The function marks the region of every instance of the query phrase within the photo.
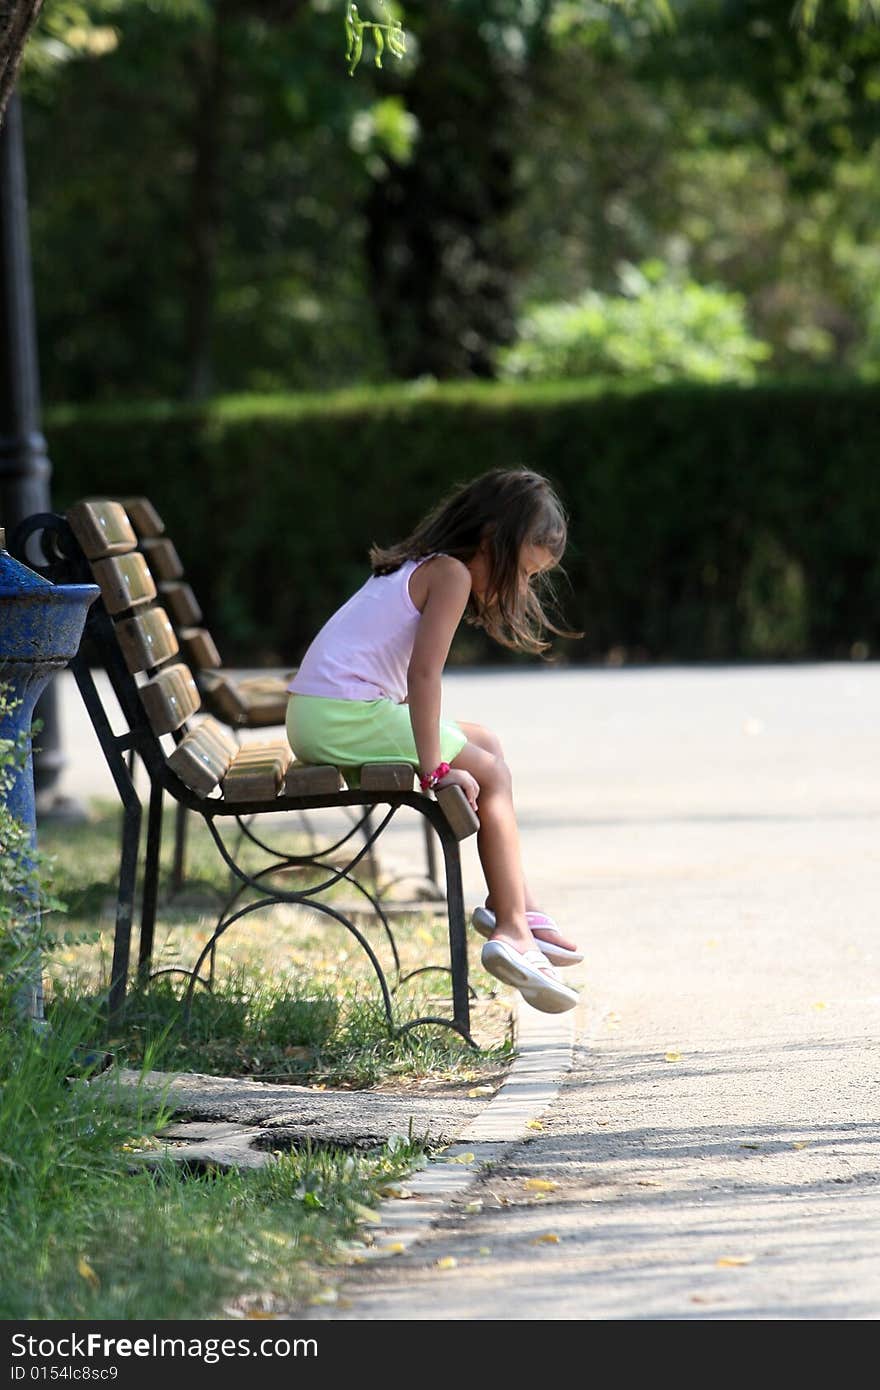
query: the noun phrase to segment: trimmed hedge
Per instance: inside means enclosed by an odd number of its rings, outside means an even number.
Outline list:
[[[191,409],[172,406],[56,410],[46,417],[57,506],[91,494],[148,494],[164,517],[226,662],[295,664],[318,627],[367,575],[367,547],[400,538],[449,486],[495,465],[527,464],[552,478],[571,514],[571,539],[561,593],[563,615],[586,636],[556,647],[562,659],[663,661],[848,657],[880,650],[880,487],[880,387],[858,384],[635,388],[565,385],[415,385],[316,397],[234,398]],[[456,641],[457,660],[507,659],[469,627]]]

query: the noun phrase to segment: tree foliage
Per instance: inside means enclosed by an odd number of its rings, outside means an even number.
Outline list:
[[[684,282],[742,295],[749,331],[773,350],[762,370],[828,366],[870,372],[878,359],[880,266],[873,242],[880,192],[877,164],[880,27],[831,0],[793,24],[790,0],[729,0],[724,4],[588,4],[581,0],[408,0],[398,8],[361,1],[363,22],[403,22],[408,52],[381,69],[363,60],[348,81],[341,0],[91,0],[48,0],[43,26],[30,44],[26,111],[43,376],[49,399],[173,396],[200,399],[216,391],[308,388],[387,378],[491,376],[515,339],[525,306],[617,294],[621,265],[661,260]]]
[[[700,382],[754,381],[757,366],[771,355],[769,347],[753,337],[745,320],[743,298],[721,288],[701,285],[670,273],[661,263],[648,263],[640,267],[629,265],[620,268],[621,292],[613,295],[590,290],[574,301],[534,306],[524,316],[519,327],[516,345],[501,356],[502,375],[514,379],[550,379],[629,376],[661,384],[683,378]]]

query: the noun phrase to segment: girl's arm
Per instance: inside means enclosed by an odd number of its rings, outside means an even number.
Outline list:
[[[407,695],[411,721],[421,772],[430,773],[441,763],[439,728],[441,708],[441,677],[453,637],[464,613],[471,591],[471,574],[462,562],[450,556],[438,556],[430,565],[425,575],[427,590],[408,670]]]

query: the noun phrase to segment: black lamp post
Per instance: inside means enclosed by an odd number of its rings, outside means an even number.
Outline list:
[[[40,393],[28,225],[26,177],[20,97],[13,93],[0,128],[0,523],[9,538],[22,518],[50,509],[50,465],[40,424]],[[49,685],[39,700],[34,716],[42,721],[34,762],[34,785],[38,810],[45,812],[62,809],[62,803],[52,795],[65,760],[61,751],[55,683]]]

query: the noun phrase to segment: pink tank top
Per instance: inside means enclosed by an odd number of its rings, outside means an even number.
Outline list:
[[[409,578],[431,555],[417,560],[406,561],[393,574],[371,577],[323,626],[307,650],[288,688],[291,693],[370,702],[383,697],[402,704],[407,695],[407,674],[420,614],[409,594]]]

